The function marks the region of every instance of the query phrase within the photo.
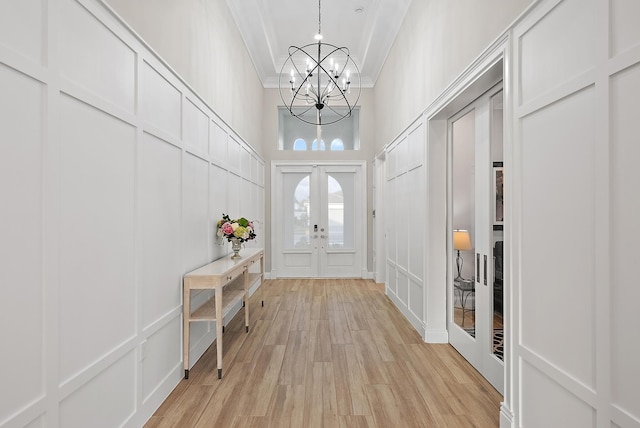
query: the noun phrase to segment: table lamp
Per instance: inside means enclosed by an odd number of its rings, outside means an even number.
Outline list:
[[[456,261],[457,271],[457,275],[456,280],[461,279],[465,279],[461,277],[461,272],[463,264],[463,260],[460,254],[460,250],[470,250],[472,249],[470,237],[468,230],[462,230],[456,229],[453,233],[453,247],[457,252]]]

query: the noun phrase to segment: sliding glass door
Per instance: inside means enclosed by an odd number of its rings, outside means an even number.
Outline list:
[[[504,178],[502,164],[502,88],[500,83],[450,119],[448,123],[450,170],[449,197],[450,201],[449,222],[451,229],[449,300],[448,316],[450,343],[501,392],[503,391],[504,367],[503,363],[502,322],[502,250],[503,238],[502,185]]]

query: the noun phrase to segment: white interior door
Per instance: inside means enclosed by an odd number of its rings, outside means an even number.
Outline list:
[[[452,234],[451,269],[448,318],[450,343],[502,393],[504,389],[504,374],[502,334],[503,329],[502,308],[502,284],[496,286],[495,257],[496,242],[503,242],[502,221],[496,215],[496,194],[494,172],[503,170],[493,166],[502,164],[502,87],[498,85],[449,120],[450,156],[450,168],[451,174],[449,219],[451,230],[467,231],[470,239],[470,246],[463,246],[458,249]]]
[[[361,277],[366,247],[365,219],[364,164],[338,165],[333,164],[321,165],[283,164],[275,166],[275,176],[273,216],[273,250],[275,266],[272,272],[272,277]]]

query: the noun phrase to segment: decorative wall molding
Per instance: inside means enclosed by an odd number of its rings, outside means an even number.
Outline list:
[[[12,318],[25,320],[3,341],[5,346],[15,351],[0,374],[9,385],[21,384],[20,392],[0,399],[0,427],[36,425],[56,426],[89,426],[98,418],[107,426],[142,426],[181,379],[182,275],[191,268],[228,254],[228,248],[214,245],[215,221],[223,212],[239,211],[264,224],[264,159],[205,104],[197,94],[98,0],[52,0],[5,3],[0,9],[17,23],[0,31],[0,110],[13,112],[1,123],[0,136],[7,151],[0,160],[0,182],[22,184],[6,194],[6,203],[21,212],[3,211],[1,250],[11,247],[16,259],[15,267],[2,273],[2,283],[20,283],[20,287],[2,288],[0,301],[16,303],[1,310]],[[192,355],[201,355],[216,338],[209,325],[193,333]]]

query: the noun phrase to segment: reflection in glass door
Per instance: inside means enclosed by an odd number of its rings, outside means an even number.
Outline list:
[[[365,247],[362,242],[366,237],[362,219],[365,214],[364,208],[366,204],[363,198],[363,165],[326,165],[322,166],[301,165],[276,167],[276,189],[280,190],[276,196],[274,210],[274,237],[281,236],[282,240],[276,240],[274,250],[277,276],[286,277],[361,277]]]

